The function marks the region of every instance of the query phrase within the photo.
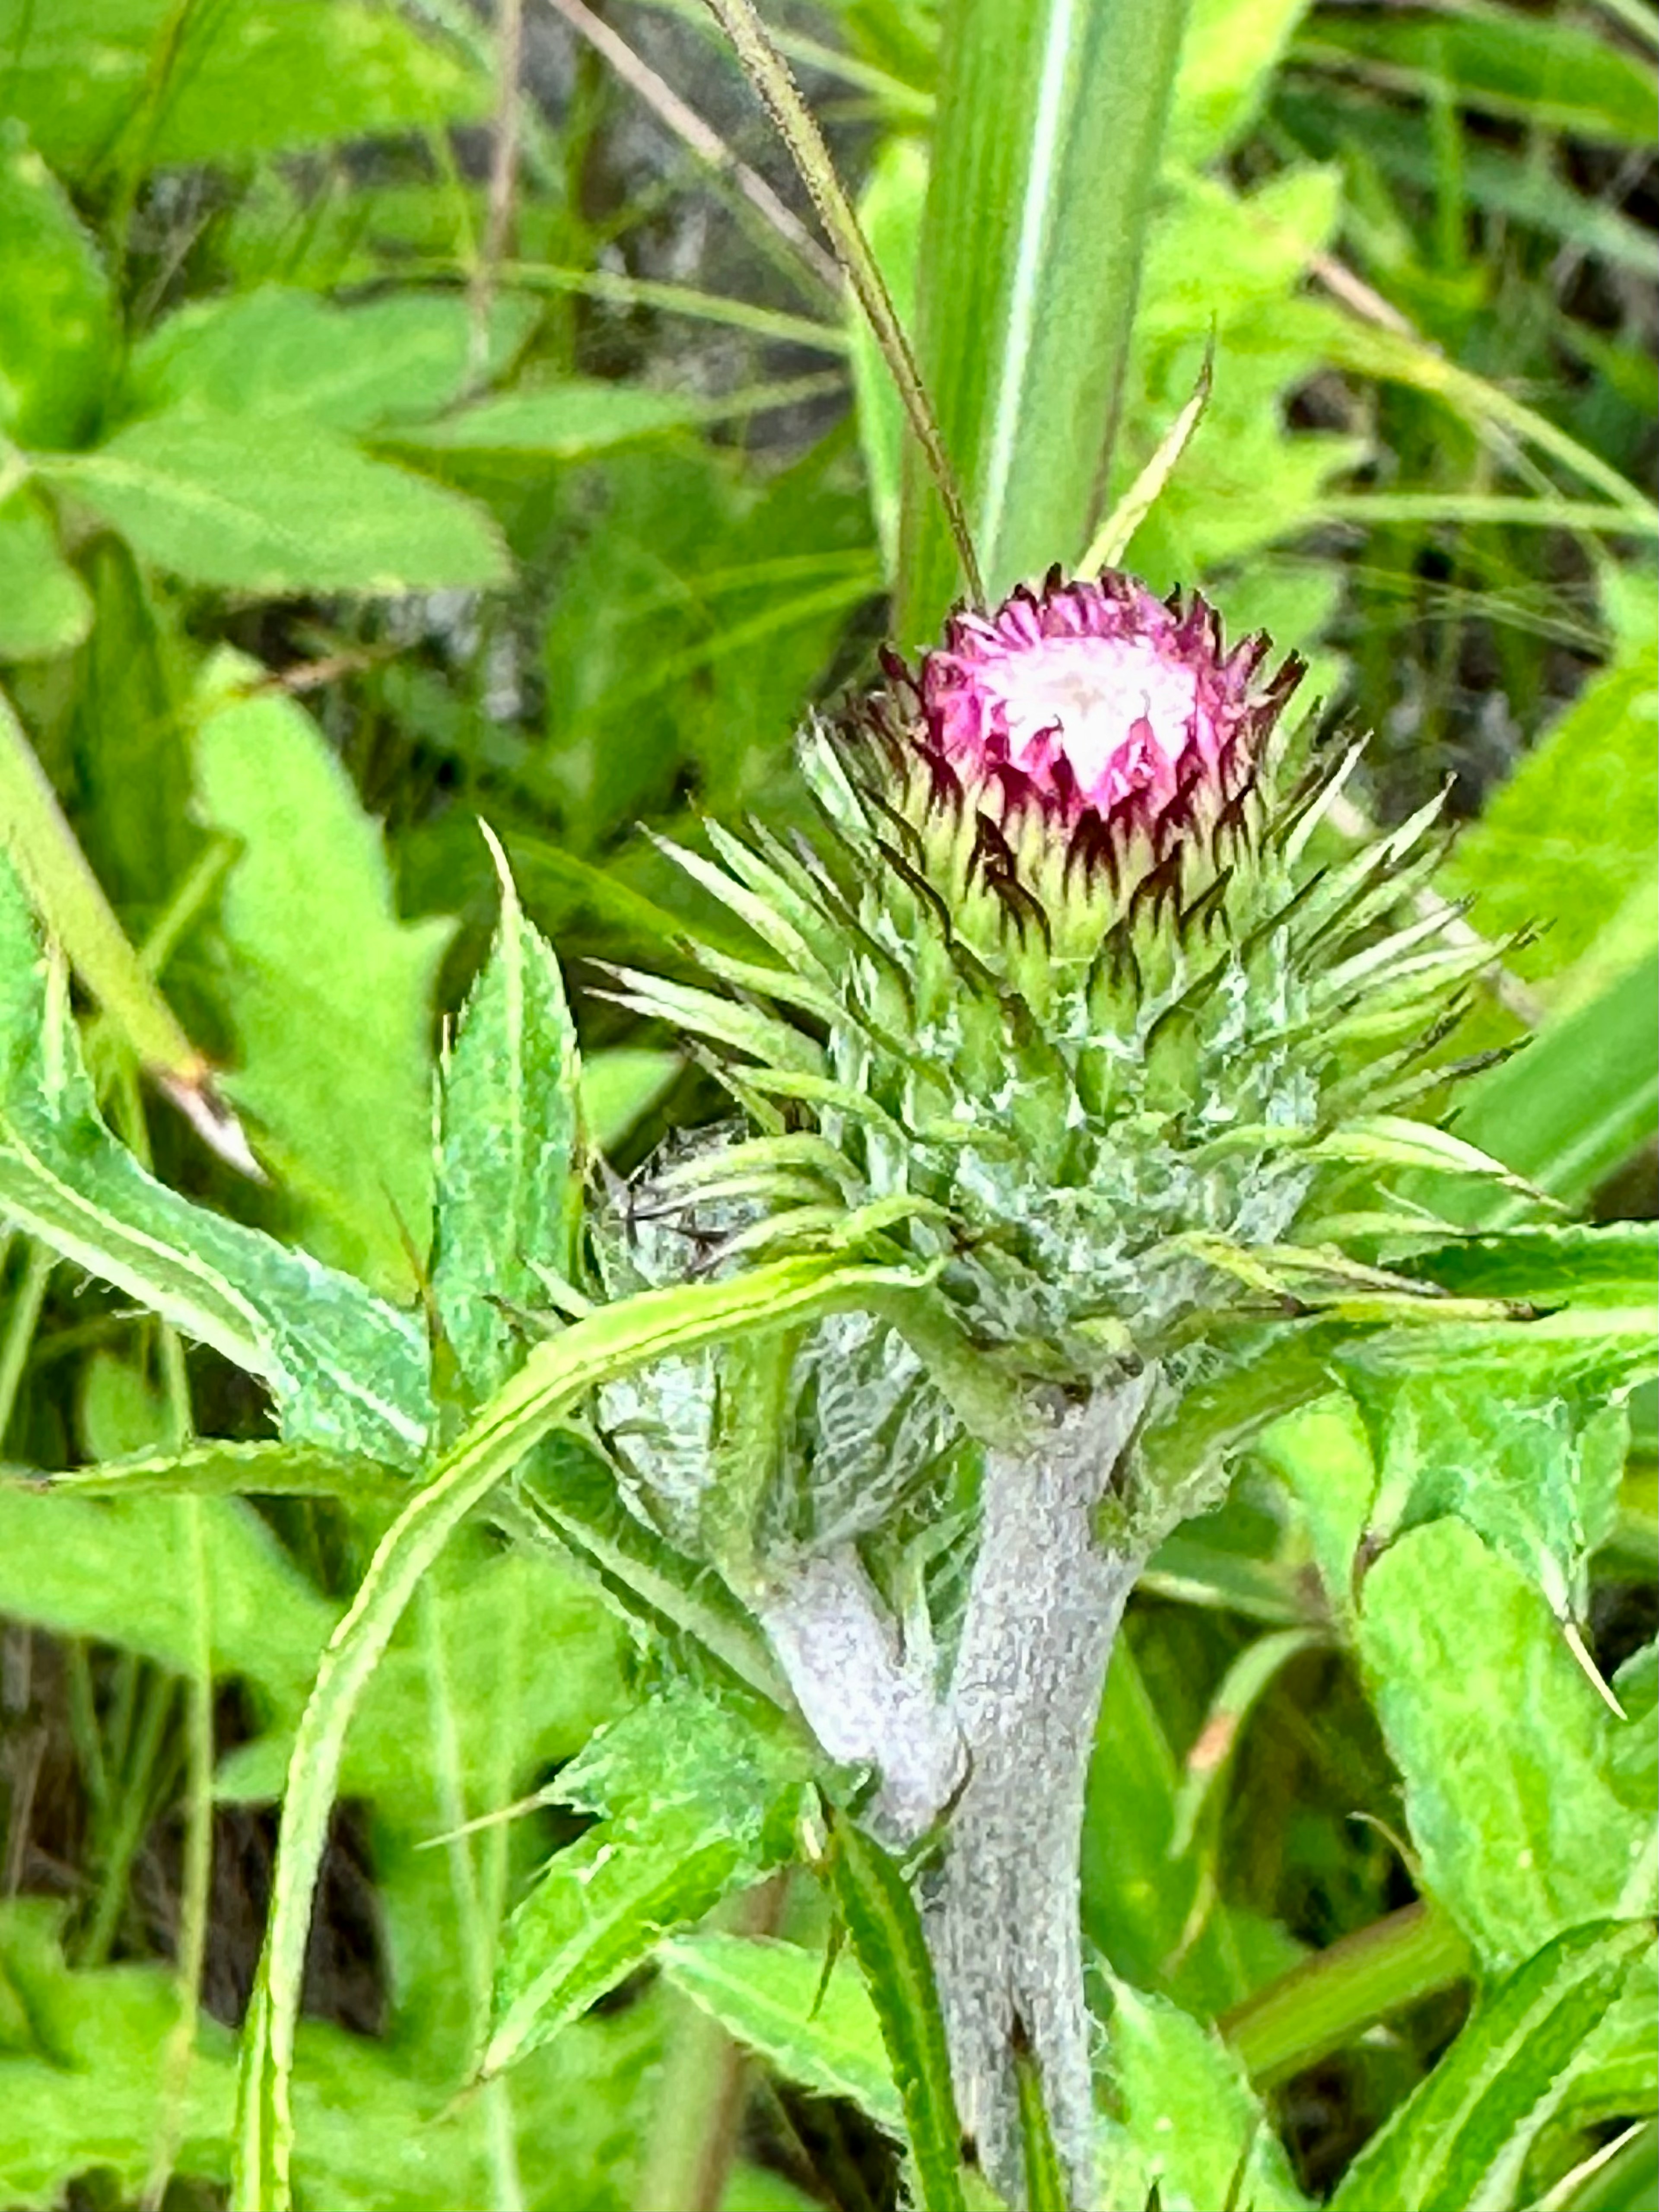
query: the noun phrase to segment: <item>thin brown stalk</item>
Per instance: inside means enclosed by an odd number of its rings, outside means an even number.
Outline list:
[[[705,0],[775,122],[883,353],[945,512],[969,596],[976,605],[984,605],[985,592],[962,495],[908,339],[820,131],[787,66],[750,0]]]
[[[705,119],[696,112],[617,33],[580,0],[548,0],[562,19],[600,54],[617,76],[701,161],[730,180],[827,289],[840,290],[840,271],[836,263],[759,173],[742,161]]]

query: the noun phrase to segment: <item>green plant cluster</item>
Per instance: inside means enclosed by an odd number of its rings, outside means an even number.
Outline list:
[[[700,818],[805,821],[793,732],[888,629],[915,650],[957,589],[948,544],[868,335],[739,190],[665,137],[630,171],[637,96],[583,46],[504,100],[495,24],[435,0],[0,0],[0,809],[14,862],[0,888],[0,2204],[623,2208],[773,2212],[975,2203],[907,1875],[858,1824],[859,1781],[815,1757],[741,1594],[638,1504],[592,1420],[641,1366],[729,1363],[817,1328],[854,1364],[908,1279],[858,1237],[609,1303],[586,1264],[593,1190],[715,1099],[667,997],[645,1024],[583,988],[592,954],[690,979],[690,937],[752,961],[744,929],[635,824],[707,852]],[[1375,740],[1352,793],[1397,817],[1457,769],[1467,833],[1413,896],[1462,902],[1489,944],[1524,932],[1472,1018],[1478,1045],[1532,1041],[1464,1091],[1455,1133],[1554,1203],[1379,1151],[1320,1232],[1443,1294],[1435,1324],[1291,1312],[1145,1440],[1171,1485],[1226,1463],[1230,1498],[1154,1558],[1115,1652],[1091,1763],[1081,1905],[1103,2035],[1102,2204],[1616,2212],[1651,2202],[1656,2128],[1652,1149],[1659,1123],[1652,540],[1654,21],[1643,0],[1548,15],[1491,0],[1376,13],[1293,0],[1063,9],[1042,0],[832,0],[788,13],[787,49],[862,177],[861,212],[934,394],[994,592],[1087,547],[1215,357],[1210,403],[1127,555],[1155,587],[1205,586],[1237,631],[1262,624]],[[763,167],[769,143],[701,15],[665,3],[616,19]],[[167,1099],[252,1134],[263,1186],[219,1161]],[[1060,2187],[1036,2096],[1027,2137],[1030,2203]],[[929,1575],[960,1571],[961,1516],[937,1528]],[[484,142],[518,150],[504,223]],[[1411,1208],[1468,1230],[1398,1243]]]

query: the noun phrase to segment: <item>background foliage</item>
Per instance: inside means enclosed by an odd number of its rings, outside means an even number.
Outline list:
[[[233,2158],[233,2030],[246,2007],[270,1888],[275,1798],[324,1647],[389,1522],[425,1421],[423,1284],[461,1370],[436,1379],[453,1433],[516,1361],[563,1271],[569,1084],[579,1031],[591,1125],[625,1170],[713,1093],[672,1037],[632,1028],[588,987],[595,957],[673,968],[686,926],[723,927],[640,824],[696,842],[701,813],[787,821],[801,708],[866,669],[901,556],[902,440],[896,404],[817,261],[757,211],[734,157],[799,203],[730,57],[690,7],[607,13],[635,58],[712,118],[712,168],[561,9],[397,8],[365,0],[0,0],[0,720],[9,822],[40,804],[31,750],[138,958],[114,973],[61,932],[95,1004],[74,1076],[61,972],[39,989],[26,922],[9,904],[0,1339],[0,2199],[9,2205],[222,2202]],[[1337,712],[1376,732],[1359,799],[1392,820],[1455,775],[1468,829],[1439,885],[1487,934],[1534,930],[1480,1040],[1530,1048],[1478,1081],[1457,1128],[1561,1202],[1569,1223],[1652,1216],[1656,1099],[1654,23],[1642,2],[1376,10],[1304,0],[1194,0],[1161,147],[1135,167],[1150,230],[1132,339],[1090,295],[1119,250],[1091,150],[1115,142],[1121,60],[1075,78],[1040,219],[1051,248],[1029,291],[988,251],[973,206],[1030,159],[1042,98],[1042,9],[982,11],[940,80],[938,13],[925,0],[841,0],[783,19],[896,294],[909,307],[920,245],[935,289],[918,326],[998,577],[1075,555],[1188,399],[1209,344],[1211,404],[1132,562],[1312,658]],[[1115,2072],[1109,2200],[1293,2206],[1636,2205],[1652,2199],[1651,1959],[1621,1924],[1651,1902],[1655,1406],[1626,1402],[1652,1291],[1651,1237],[1566,1228],[1482,1284],[1480,1249],[1448,1253],[1449,1288],[1518,1291],[1565,1313],[1502,1357],[1472,1341],[1405,1379],[1362,1360],[1344,1393],[1271,1429],[1227,1508],[1171,1541],[1137,1597],[1106,1694],[1085,1858]],[[422,1584],[365,1698],[343,1755],[295,2075],[299,2189],[325,2205],[788,2206],[896,2201],[892,2136],[927,2118],[895,2087],[869,1996],[849,1962],[814,2012],[828,1906],[789,1856],[802,1777],[761,1726],[728,1756],[647,1693],[658,1650],[617,1616],[603,1510],[551,1546],[532,1473],[500,1524],[468,1527]],[[191,1041],[224,1070],[267,1184],[239,1179],[142,1083]],[[1078,464],[1055,393],[1113,375],[1122,434],[1109,484]],[[940,544],[907,548],[899,630],[924,640],[954,586]],[[659,1610],[748,1663],[739,1627],[664,1583]],[[843,1865],[842,1911],[880,1919],[879,1875]],[[500,49],[522,38],[523,97],[503,93]],[[502,842],[520,901],[503,896],[480,818]]]

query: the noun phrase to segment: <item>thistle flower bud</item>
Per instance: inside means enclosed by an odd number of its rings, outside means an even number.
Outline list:
[[[808,734],[802,758],[823,831],[793,851],[760,831],[750,845],[710,827],[721,866],[679,856],[769,946],[769,962],[702,956],[738,1000],[627,975],[629,1003],[708,1036],[756,1129],[748,1189],[769,1214],[745,1248],[803,1247],[869,1231],[933,1272],[973,1340],[1009,1354],[1019,1372],[1088,1388],[1133,1352],[1153,1357],[1198,1316],[1272,1277],[1268,1262],[1357,1110],[1389,1108],[1422,1077],[1414,1058],[1485,953],[1426,940],[1421,922],[1389,934],[1401,902],[1435,865],[1432,806],[1371,850],[1324,874],[1310,868],[1304,849],[1340,770],[1295,769],[1283,712],[1303,671],[1259,636],[1228,649],[1215,612],[1198,596],[1161,600],[1127,574],[1068,581],[1057,571],[988,614],[959,611],[916,668],[885,654],[886,687]]]

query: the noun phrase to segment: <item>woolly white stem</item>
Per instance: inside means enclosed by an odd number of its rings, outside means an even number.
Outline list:
[[[914,1842],[934,1821],[960,1783],[967,1760],[953,1718],[938,1696],[929,1657],[904,1652],[897,1630],[852,1545],[843,1544],[774,1572],[770,1588],[756,1605],[759,1618],[804,1716],[829,1757],[848,1765],[872,1765],[880,1771],[880,1790],[871,1809],[872,1823],[896,1847]]]
[[[951,1701],[970,1760],[969,1778],[951,1815],[943,1863],[924,1901],[924,1923],[939,1983],[961,2116],[994,2185],[1016,2206],[1024,2202],[1021,2139],[1012,2051],[1018,2022],[1036,2059],[1056,2145],[1076,2203],[1092,2206],[1093,2098],[1079,1921],[1081,1831],[1086,1768],[1109,1655],[1124,1607],[1145,1559],[1103,1551],[1093,1536],[1093,1516],[1155,1386],[1151,1371],[1096,1395],[1087,1407],[1066,1416],[1030,1457],[987,1455],[978,1550]]]

